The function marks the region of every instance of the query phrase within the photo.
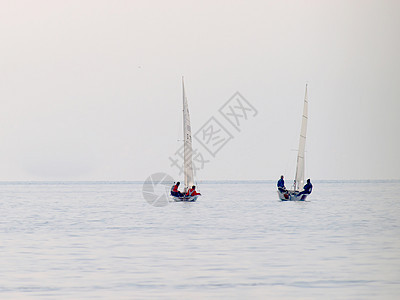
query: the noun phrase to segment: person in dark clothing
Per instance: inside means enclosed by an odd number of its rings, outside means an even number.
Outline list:
[[[178,188],[180,184],[180,182],[178,182],[172,186],[171,191],[171,195],[173,196],[180,197],[184,196],[178,189]]]
[[[286,189],[284,181],[284,177],[285,176],[281,175],[281,178],[278,180],[277,185],[279,191],[283,193],[286,192]]]
[[[313,186],[312,185],[309,178],[308,180],[307,178],[307,183],[303,188],[304,190],[303,191],[298,194],[300,195],[307,194],[311,194]]]

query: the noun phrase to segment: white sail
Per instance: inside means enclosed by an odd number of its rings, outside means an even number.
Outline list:
[[[295,187],[294,185],[295,190],[301,190],[304,185],[305,162],[305,153],[306,135],[307,131],[308,111],[307,86],[307,84],[306,86],[304,102],[302,119],[299,143],[296,172],[295,179]]]
[[[184,181],[185,185],[184,192],[186,192],[188,188],[192,187],[194,184],[194,178],[192,160],[192,142],[191,129],[189,113],[188,105],[185,93],[184,83],[182,77],[183,95],[183,125],[184,131],[183,129],[184,135]]]

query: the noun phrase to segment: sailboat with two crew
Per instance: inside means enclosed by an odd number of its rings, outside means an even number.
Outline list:
[[[306,85],[304,102],[303,107],[303,111],[300,134],[296,168],[295,178],[292,189],[288,190],[284,190],[278,189],[278,195],[281,201],[305,201],[308,195],[309,194],[300,191],[304,184],[305,172],[305,150],[307,129],[308,117],[308,104],[307,85]]]
[[[174,201],[179,202],[194,202],[199,198],[200,194],[194,191],[192,194],[192,188],[194,185],[194,174],[192,152],[193,154],[192,145],[192,139],[190,118],[187,99],[185,92],[184,82],[182,77],[183,99],[183,132],[184,140],[183,138],[184,148],[184,163],[183,167],[184,179],[184,189],[182,195],[178,196],[170,194]],[[189,190],[189,196],[187,194]]]

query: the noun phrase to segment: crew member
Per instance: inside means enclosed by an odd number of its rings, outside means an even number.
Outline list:
[[[303,191],[299,193],[299,195],[306,194],[311,194],[313,186],[312,185],[309,178],[308,180],[307,178],[307,183],[303,188],[304,190]]]
[[[286,189],[284,181],[284,177],[285,176],[281,175],[281,178],[278,180],[277,185],[279,191],[283,193],[287,192],[286,191]]]
[[[202,195],[195,190],[195,186],[193,184],[192,188],[189,188],[186,194],[186,196],[190,197],[191,196]]]
[[[178,188],[180,184],[180,182],[177,182],[176,184],[172,186],[171,191],[171,195],[174,196],[180,197],[184,195],[178,190]]]

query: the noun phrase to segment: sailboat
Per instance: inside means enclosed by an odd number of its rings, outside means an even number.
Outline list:
[[[185,90],[183,78],[182,77],[183,99],[183,133],[184,137],[183,141],[184,145],[184,164],[183,168],[184,172],[184,189],[183,194],[185,195],[189,188],[191,188],[194,184],[194,176],[192,156],[193,151],[192,150],[192,140],[190,120],[188,105]],[[188,202],[192,202],[196,201],[199,195],[189,196],[174,196],[170,195],[175,201],[179,202],[183,201]]]
[[[294,183],[293,184],[293,188],[284,192],[277,190],[280,200],[285,201],[303,201],[307,199],[308,194],[300,194],[300,191],[304,185],[305,161],[305,149],[307,128],[308,116],[308,106],[307,87],[307,83],[306,85],[305,94],[302,119],[297,158],[297,163]]]

